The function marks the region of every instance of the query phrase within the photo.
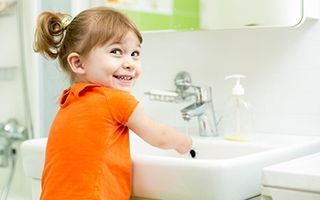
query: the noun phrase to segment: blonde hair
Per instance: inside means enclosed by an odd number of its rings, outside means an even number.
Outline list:
[[[108,41],[120,41],[129,31],[133,31],[137,36],[141,44],[143,40],[139,31],[133,22],[129,20],[127,16],[115,10],[105,7],[97,7],[82,11],[72,20],[70,24],[65,23],[65,19],[70,16],[62,13],[44,12],[39,15],[37,21],[37,27],[35,32],[34,51],[43,54],[46,58],[56,59],[58,56],[59,63],[61,67],[70,77],[70,81],[73,82],[75,77],[68,63],[67,58],[70,53],[75,52],[85,57],[93,48],[105,45]]]

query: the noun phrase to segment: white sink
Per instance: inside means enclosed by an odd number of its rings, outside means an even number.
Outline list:
[[[133,190],[134,196],[149,198],[171,200],[187,199],[234,200],[243,200],[260,194],[262,168],[266,166],[288,160],[308,154],[320,151],[320,137],[304,136],[295,136],[264,134],[256,134],[250,141],[244,142],[236,142],[223,140],[222,138],[206,138],[194,137],[194,145],[197,152],[197,157],[192,159],[190,155],[180,155],[172,150],[160,150],[149,145],[133,134],[131,134],[131,141],[132,157],[134,165]]]
[[[243,200],[254,196],[260,194],[262,168],[277,163],[320,151],[320,137],[304,136],[269,135],[258,134],[247,142],[238,142],[226,141],[220,138],[206,138],[194,137],[194,145],[198,155],[195,159],[188,155],[180,155],[172,150],[161,150],[149,145],[139,138],[134,134],[130,133],[131,141],[131,151],[133,163],[133,195],[137,197],[142,197],[152,199],[176,200],[199,199],[204,200],[208,199],[213,200]],[[45,138],[26,141],[22,144],[22,156],[26,175],[32,178],[34,199],[38,199],[40,192],[40,179],[43,168],[45,149],[47,140]]]

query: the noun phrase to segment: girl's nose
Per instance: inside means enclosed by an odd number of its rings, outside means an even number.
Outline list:
[[[127,65],[123,65],[123,69],[130,70],[128,71],[134,70],[134,66],[133,66],[129,64],[125,64]]]

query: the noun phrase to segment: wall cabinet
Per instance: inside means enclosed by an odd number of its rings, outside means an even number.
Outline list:
[[[206,29],[214,29],[212,30],[256,27],[292,27],[300,25],[307,18],[319,18],[319,0],[202,0],[201,9],[201,28]]]

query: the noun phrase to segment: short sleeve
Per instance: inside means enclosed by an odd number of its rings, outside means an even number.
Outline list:
[[[135,97],[128,92],[119,90],[114,90],[108,94],[107,97],[108,105],[110,109],[111,114],[115,121],[121,124],[126,124],[131,115],[138,104],[139,103],[135,98]]]

